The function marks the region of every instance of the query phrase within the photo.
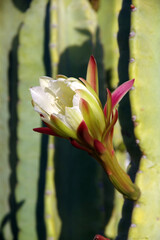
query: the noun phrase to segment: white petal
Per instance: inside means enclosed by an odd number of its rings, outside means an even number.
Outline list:
[[[44,76],[43,76],[39,78],[40,86],[43,88],[41,89],[46,89],[44,88],[49,86],[49,82],[54,79],[52,79],[52,78]]]
[[[80,96],[76,93],[73,97],[73,102],[72,100],[73,104],[73,108],[75,106],[79,106]]]
[[[37,87],[30,88],[31,95],[33,100],[35,103],[36,104],[45,112],[50,115],[50,114],[54,113],[58,113],[58,110],[54,103],[54,97],[53,99],[52,95],[46,94],[41,87],[37,86]]]
[[[69,85],[72,90],[75,91],[77,89],[82,89],[88,91],[85,85],[78,80],[73,78],[68,78]]]
[[[58,101],[62,103],[60,104],[64,106],[65,109],[65,106],[72,107],[73,103],[72,105],[72,100],[75,93],[74,92],[68,85],[68,83],[67,85],[68,80],[63,79],[60,79],[56,80],[50,81],[49,86],[49,90],[53,92],[53,93],[56,97]],[[46,91],[48,91],[47,88]]]
[[[34,110],[37,112],[42,116],[47,119],[49,119],[50,118],[48,114],[41,109],[38,105],[34,103]]]
[[[65,115],[66,121],[74,131],[77,131],[77,129],[79,125],[83,119],[83,117],[81,113],[78,108],[79,107],[74,107],[70,108],[66,107],[65,110]]]
[[[76,82],[75,80],[70,82],[70,88],[74,91],[78,89],[86,90],[85,91],[86,93],[93,98],[93,101],[96,101],[96,103],[100,104],[98,103],[97,100],[91,92],[87,89],[85,85],[78,80],[76,78]]]

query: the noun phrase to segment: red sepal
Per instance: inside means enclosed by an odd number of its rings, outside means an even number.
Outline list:
[[[132,80],[127,81],[122,84],[116,89],[115,90],[112,94],[112,109],[117,105],[126,93],[130,90],[134,83],[134,80],[136,79],[132,79]]]
[[[95,149],[99,154],[103,154],[106,150],[106,148],[104,146],[99,140],[95,139],[94,142],[94,147]]]
[[[90,145],[93,146],[93,139],[89,133],[88,128],[84,120],[83,119],[79,126],[77,130],[77,134],[81,140]]]
[[[58,135],[51,129],[47,127],[41,127],[39,128],[34,128],[33,131],[45,134],[49,135],[58,136],[60,135]]]
[[[100,235],[96,235],[93,240],[111,240]]]
[[[69,138],[71,139],[69,139],[72,145],[77,148],[88,152],[90,153],[90,149],[87,148],[78,143],[76,140]]]
[[[86,80],[91,86],[97,94],[98,96],[99,94],[98,78],[97,64],[95,59],[94,56],[91,56],[89,60],[88,66],[87,69],[87,73]]]
[[[107,123],[108,125],[110,117],[112,110],[112,97],[111,93],[109,89],[107,89],[107,101],[104,107],[104,111],[103,109],[104,113],[105,117],[106,117]]]

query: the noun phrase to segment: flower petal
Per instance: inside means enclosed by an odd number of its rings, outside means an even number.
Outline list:
[[[94,142],[94,147],[95,149],[99,154],[103,154],[106,150],[106,148],[104,146],[99,140],[95,139]]]
[[[76,92],[80,97],[81,98],[85,100],[89,104],[91,109],[92,109],[93,114],[94,112],[94,117],[95,115],[98,120],[99,118],[101,122],[100,126],[101,124],[100,128],[102,129],[105,128],[105,116],[104,116],[101,104],[99,104],[95,98],[94,97],[94,96],[85,91],[81,89],[77,89]]]
[[[33,131],[45,134],[49,135],[58,136],[60,135],[57,134],[51,129],[47,127],[41,127],[39,128],[34,128]]]
[[[57,128],[53,122],[53,121],[50,120],[50,116],[49,119],[42,115],[41,114],[41,119],[45,124],[48,128],[50,128],[53,132],[57,134],[57,136],[65,138],[68,138],[68,135],[65,134],[64,131],[59,128]]]
[[[105,124],[103,112],[101,109],[99,112],[93,109],[92,108],[88,102],[85,99],[81,98],[79,103],[79,107],[82,113],[84,120],[86,123],[88,127],[90,132],[93,137],[98,139],[101,140],[101,137],[105,127]]]
[[[72,107],[72,100],[75,93],[71,88],[70,85],[69,81],[66,79],[65,79],[61,78],[63,79],[54,80],[50,81],[49,84],[48,88],[45,89],[46,92],[53,95],[55,98],[55,102],[56,106],[60,108],[62,112],[64,111],[65,107],[65,106]]]
[[[91,56],[88,64],[87,73],[86,80],[91,86],[97,94],[98,96],[99,94],[98,78],[98,73],[96,61],[94,57],[92,56]]]
[[[115,110],[115,114],[114,114],[111,122],[104,132],[103,134],[103,138],[102,138],[104,142],[107,142],[108,141],[108,137],[111,132],[112,134],[112,130],[118,118],[118,112],[116,108]]]
[[[112,108],[114,108],[119,102],[123,97],[131,88],[133,85],[135,79],[133,79],[131,80],[126,82],[119,86],[112,94]]]
[[[48,114],[50,114],[54,112],[58,113],[57,112],[57,109],[55,107],[53,103],[51,106],[51,102],[55,103],[54,102],[54,98],[50,95],[50,96],[45,93],[41,87],[37,86],[38,87],[34,87],[30,88],[31,95],[34,103],[39,106],[42,110]]]
[[[83,81],[83,83],[92,95],[96,98],[97,102],[101,105],[100,99],[99,98],[97,94],[93,89],[89,83],[84,79],[80,77],[79,79],[82,83]]]
[[[70,127],[72,130],[77,131],[77,129],[79,125],[83,119],[83,117],[79,109],[77,108],[79,107],[75,107],[69,108],[70,107],[65,107],[65,119],[67,123]]]
[[[82,150],[86,151],[90,153],[92,151],[90,149],[85,147],[79,143],[75,140],[74,139],[70,139],[71,144],[75,147]]]
[[[54,126],[64,134],[60,136],[64,137],[77,139],[76,132],[74,131],[70,128],[57,117],[56,115],[52,114],[51,117],[51,121]]]
[[[77,130],[77,134],[80,139],[86,143],[91,146],[93,146],[93,139],[89,133],[88,128],[84,120],[83,119],[79,126]]]
[[[54,79],[50,78],[52,77],[42,76],[39,78],[40,85],[43,90],[47,87],[49,86],[49,82]]]
[[[110,118],[112,110],[112,100],[111,91],[110,93],[109,89],[107,89],[107,101],[104,108],[104,113],[106,117],[106,123],[107,127],[110,122]]]

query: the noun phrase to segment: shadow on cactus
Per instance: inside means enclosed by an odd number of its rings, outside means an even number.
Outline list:
[[[116,158],[112,142],[114,126],[118,117],[118,113],[116,106],[125,94],[130,90],[134,83],[134,79],[126,82],[120,86],[111,94],[107,88],[107,101],[103,109],[98,96],[99,92],[98,85],[98,74],[96,62],[93,56],[91,56],[89,62],[87,72],[86,80],[82,79],[83,78],[76,79],[72,77],[68,78],[62,75],[58,75],[56,81],[48,77],[40,77],[40,86],[32,87],[30,90],[32,97],[32,102],[35,110],[39,113],[42,120],[46,125],[47,127],[35,128],[34,131],[59,137],[69,139],[72,145],[78,148],[86,151],[98,161],[102,165],[110,180],[118,191],[122,193],[127,199],[136,200],[140,197],[140,189],[134,184],[133,184],[130,178],[119,165]]]

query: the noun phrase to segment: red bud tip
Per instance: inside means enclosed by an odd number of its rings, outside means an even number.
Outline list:
[[[90,152],[88,148],[86,148],[79,143],[75,140],[70,138],[70,141],[73,146],[77,148],[85,151]]]
[[[84,120],[83,119],[79,126],[77,130],[77,134],[80,139],[86,143],[90,145],[93,145],[93,139],[91,135],[89,133],[88,128]]]
[[[96,235],[93,240],[111,240],[100,235]]]
[[[45,134],[49,135],[58,136],[60,135],[57,134],[51,129],[47,127],[41,127],[39,128],[34,128],[33,131]]]

